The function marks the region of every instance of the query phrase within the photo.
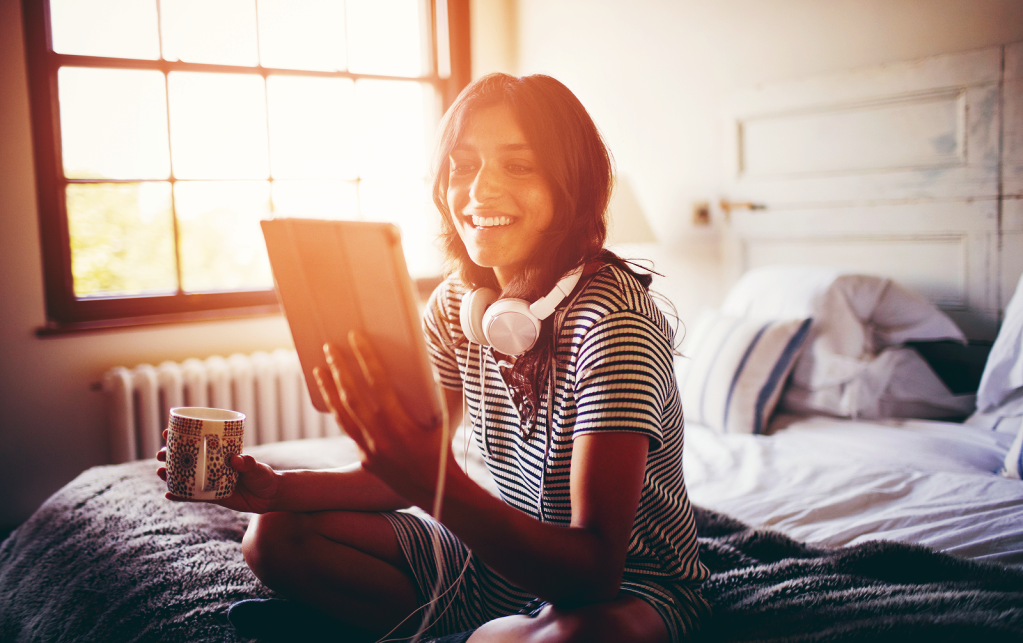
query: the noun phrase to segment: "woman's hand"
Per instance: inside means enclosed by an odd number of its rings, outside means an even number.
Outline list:
[[[165,497],[171,500],[186,502],[207,502],[220,505],[233,510],[262,514],[273,510],[277,498],[281,476],[267,465],[259,462],[249,455],[233,455],[228,465],[240,473],[234,491],[229,497],[213,500],[189,499],[167,492]],[[165,482],[167,477],[167,468],[161,465],[156,473]],[[164,446],[156,456],[159,461],[166,462],[167,450]],[[165,441],[167,436],[166,429],[163,434]]]
[[[452,459],[450,445],[442,442],[445,417],[436,418],[433,426],[420,426],[411,419],[399,401],[390,380],[371,345],[361,334],[351,331],[347,339],[358,364],[346,363],[337,347],[330,344],[323,346],[330,373],[318,367],[313,370],[321,393],[339,424],[358,446],[363,468],[374,475],[407,500],[425,509],[430,509],[433,499],[442,449],[444,458]]]

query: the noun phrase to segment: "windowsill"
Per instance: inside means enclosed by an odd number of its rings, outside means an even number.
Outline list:
[[[162,325],[211,321],[234,320],[278,315],[282,314],[280,307],[277,303],[266,305],[199,311],[173,313],[77,322],[49,322],[44,326],[37,328],[35,333],[37,337],[44,338],[141,328]],[[426,302],[434,290],[443,281],[441,276],[417,278],[413,280],[415,288],[421,302]]]
[[[262,306],[165,314],[79,322],[49,322],[45,325],[36,329],[36,337],[44,338],[108,331],[114,331],[172,324],[244,319],[254,317],[282,315],[280,307],[276,304]]]

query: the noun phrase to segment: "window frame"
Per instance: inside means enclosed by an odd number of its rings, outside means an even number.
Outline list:
[[[45,0],[22,0],[39,218],[44,279],[46,323],[36,331],[39,336],[134,326],[278,314],[280,310],[274,289],[194,293],[182,292],[179,279],[178,292],[172,294],[76,297],[72,277],[70,239],[66,209],[66,186],[75,183],[134,183],[138,181],[68,179],[64,177],[57,73],[62,66],[159,70],[166,74],[172,71],[202,71],[261,75],[265,79],[274,73],[320,77],[359,79],[411,80],[433,84],[445,111],[470,80],[469,19],[469,0],[446,0],[450,75],[442,78],[438,73],[438,14],[438,0],[429,0],[433,54],[430,73],[415,78],[344,72],[328,72],[227,65],[145,60],[62,54],[53,51],[50,24],[49,2]]]

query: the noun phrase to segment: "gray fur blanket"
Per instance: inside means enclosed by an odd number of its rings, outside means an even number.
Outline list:
[[[272,596],[247,570],[238,546],[249,516],[209,505],[171,503],[163,498],[164,486],[154,473],[156,464],[153,460],[88,470],[53,496],[0,546],[0,642],[238,641],[225,613],[230,604],[243,598]],[[813,549],[771,531],[755,530],[721,514],[698,510],[702,559],[714,573],[703,589],[716,610],[701,639],[717,641],[896,641],[1023,640],[1023,571],[973,563],[917,547],[880,542],[836,550]],[[279,467],[297,466],[302,458],[307,466],[326,466],[346,459],[341,446],[324,439],[310,462],[311,444],[289,453],[279,450],[261,458]]]

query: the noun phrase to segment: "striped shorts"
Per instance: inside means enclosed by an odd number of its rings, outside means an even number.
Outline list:
[[[399,511],[383,514],[391,523],[415,579],[418,602],[422,606],[431,599],[440,575],[440,597],[434,607],[426,633],[431,636],[440,636],[474,629],[493,619],[516,614],[536,616],[547,603],[505,580],[484,563],[444,526],[427,516]],[[662,617],[673,643],[687,640],[698,630],[702,620],[710,616],[711,608],[698,589],[682,583],[657,583],[648,579],[631,577],[622,580],[620,593],[636,596],[651,605]],[[432,539],[435,533],[440,539],[442,560],[439,571]]]

